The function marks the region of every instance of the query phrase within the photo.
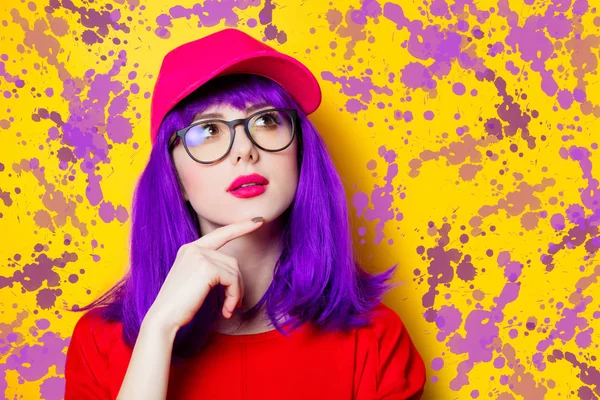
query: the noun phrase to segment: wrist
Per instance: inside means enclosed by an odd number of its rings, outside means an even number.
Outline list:
[[[157,332],[164,336],[165,336],[174,340],[176,334],[180,327],[170,322],[159,313],[155,312],[154,310],[150,309],[144,318],[142,324],[142,328],[144,328],[151,332]]]

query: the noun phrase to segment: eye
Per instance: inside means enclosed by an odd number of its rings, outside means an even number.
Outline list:
[[[257,125],[265,125],[263,126],[278,125],[279,121],[277,117],[274,113],[270,113],[266,114],[260,115],[256,122]],[[260,122],[262,119],[263,123]]]
[[[203,132],[204,132],[211,135],[214,135],[219,133],[219,126],[215,124],[210,123],[201,125]]]

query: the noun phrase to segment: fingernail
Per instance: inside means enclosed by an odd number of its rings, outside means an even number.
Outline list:
[[[264,218],[262,217],[256,217],[252,219],[253,222],[258,223],[264,220]]]

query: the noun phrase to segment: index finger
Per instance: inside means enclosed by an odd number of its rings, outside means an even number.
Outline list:
[[[190,243],[208,249],[217,250],[230,241],[253,231],[262,225],[265,220],[260,217],[260,221],[256,223],[253,219],[227,225],[220,227],[196,240]]]

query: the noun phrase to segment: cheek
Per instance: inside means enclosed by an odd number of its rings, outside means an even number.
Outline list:
[[[195,162],[188,157],[184,150],[173,154],[174,163],[186,200],[190,200],[190,194],[201,192],[202,188],[207,186],[208,184],[203,177],[209,174],[203,174],[202,170],[203,166]],[[176,150],[182,150],[181,148]]]
[[[194,175],[196,175],[189,169],[184,169],[180,171],[180,177],[182,184],[184,187],[187,193],[193,193],[199,185],[200,186],[202,185],[198,183],[199,179],[194,179]]]
[[[289,195],[293,198],[297,189],[298,182],[299,178],[299,173],[297,157],[294,152],[290,152],[289,156],[287,156],[283,159],[281,161],[276,169],[277,173],[277,180],[284,190]]]
[[[209,171],[204,171],[202,166],[195,165],[181,170],[180,175],[183,187],[184,187],[189,197],[193,197],[202,194],[210,193],[210,191],[219,188],[219,180],[217,174],[207,173]]]

